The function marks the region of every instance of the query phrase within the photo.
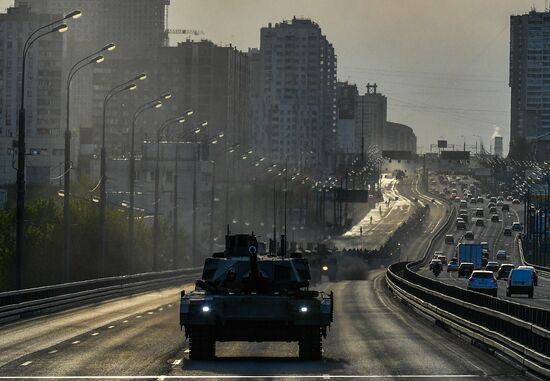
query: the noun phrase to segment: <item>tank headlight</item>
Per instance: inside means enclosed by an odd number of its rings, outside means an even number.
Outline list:
[[[328,271],[328,266],[324,265],[322,268],[323,271]]]
[[[308,308],[306,306],[302,306],[300,309],[300,312],[304,313],[308,312]]]
[[[208,306],[203,306],[202,309],[203,312],[208,312],[210,311],[210,307]]]

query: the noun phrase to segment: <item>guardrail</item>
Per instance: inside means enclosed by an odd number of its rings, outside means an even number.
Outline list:
[[[516,238],[516,239],[518,247],[518,250],[521,262],[525,265],[532,266],[539,272],[539,274],[549,277],[550,277],[550,268],[532,264],[528,263],[525,258],[523,250],[523,240],[519,237]]]
[[[177,270],[129,275],[76,282],[0,293],[0,322],[15,320],[24,317],[28,317],[69,308],[84,304],[139,292],[156,287],[194,279],[200,275],[202,268],[190,268]]]
[[[436,241],[442,237],[453,222],[453,216],[457,210],[453,209],[446,221],[431,239],[423,258],[414,262],[401,262],[390,265],[386,273],[386,281],[391,291],[402,300],[435,320],[495,349],[499,350],[517,361],[527,368],[550,378],[550,311],[488,296],[449,285],[421,276],[414,271],[428,261]]]

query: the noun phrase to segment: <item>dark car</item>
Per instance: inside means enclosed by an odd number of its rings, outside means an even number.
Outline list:
[[[445,243],[448,244],[454,244],[454,236],[450,234],[447,234],[445,237]]]
[[[492,214],[491,219],[492,222],[499,222],[499,218],[498,214]]]
[[[481,208],[477,208],[475,211],[475,216],[478,217],[483,217],[484,215],[484,210]]]
[[[522,226],[520,222],[514,222],[512,225],[512,230],[516,231],[520,231],[522,230]]]
[[[499,266],[498,262],[491,261],[490,263],[489,261],[485,267],[486,272],[487,271],[491,271],[496,272],[499,270]]]
[[[458,277],[469,277],[471,274],[475,269],[474,264],[469,262],[464,262],[460,264],[458,270]]]
[[[467,231],[464,236],[464,239],[469,240],[474,240],[474,233],[471,231]]]
[[[467,227],[465,222],[462,220],[458,222],[457,221],[457,226],[456,226],[458,230],[466,230]]]
[[[506,236],[512,236],[512,228],[508,226],[509,227],[505,227],[504,230],[503,235]]]
[[[483,203],[484,201],[483,196],[482,198],[481,196],[477,198],[477,203]]]
[[[510,211],[510,207],[509,204],[503,204],[501,210],[504,211]]]
[[[509,274],[511,270],[515,268],[515,265],[511,264],[502,264],[498,270],[497,275],[497,279],[507,279]]]
[[[520,204],[520,200],[518,199],[513,199],[512,204]]]
[[[475,224],[476,226],[480,226],[483,227],[484,225],[484,220],[480,218],[478,219],[477,219]]]
[[[489,211],[490,214],[496,214],[497,212],[497,208],[495,207],[491,207]]]
[[[459,215],[459,219],[460,218],[465,222],[467,223],[468,221],[468,214],[466,213],[462,213]]]

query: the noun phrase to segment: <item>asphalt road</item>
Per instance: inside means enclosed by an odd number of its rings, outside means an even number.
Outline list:
[[[324,344],[324,359],[319,362],[305,362],[297,360],[297,343],[220,343],[217,347],[217,359],[213,361],[192,361],[188,359],[186,341],[178,323],[178,305],[179,287],[111,301],[1,326],[0,331],[0,377],[15,377],[19,378],[47,376],[60,377],[104,377],[115,380],[119,376],[133,376],[137,379],[160,379],[164,376],[209,378],[306,379],[313,375],[320,379],[341,378],[459,380],[524,380],[523,375],[503,362],[437,327],[431,322],[417,315],[390,295],[385,285],[383,269],[369,272],[368,280],[321,283],[320,289],[335,291],[335,321]],[[404,250],[412,257],[421,255],[428,239],[426,234],[411,240]]]
[[[487,205],[489,201],[485,200],[483,204],[468,204],[469,217],[467,230],[472,230],[475,237],[474,241],[466,241],[462,238],[466,230],[457,230],[454,224],[447,233],[455,235],[455,245],[445,244],[443,238],[439,240],[434,249],[443,251],[448,259],[456,255],[455,248],[457,242],[488,242],[490,250],[489,255],[489,261],[496,261],[500,264],[505,263],[512,263],[519,267],[521,263],[517,243],[515,239],[517,232],[513,232],[513,236],[503,236],[504,226],[511,226],[513,222],[523,220],[523,205],[514,205],[510,203],[510,212],[503,212],[497,207],[500,222],[491,222]],[[539,284],[535,289],[534,296],[532,300],[525,295],[514,295],[510,297],[506,297],[506,280],[498,280],[498,297],[520,303],[547,309],[550,308],[550,279],[539,276]],[[445,269],[437,279],[443,282],[463,288],[467,288],[467,278],[458,278],[456,272],[447,273]],[[484,208],[485,216],[485,227],[475,226],[473,213],[476,208]],[[496,252],[501,249],[506,250],[508,256],[506,260],[496,260]],[[435,278],[431,271],[426,267],[418,271],[422,275],[428,277]],[[459,207],[457,202],[454,207]]]

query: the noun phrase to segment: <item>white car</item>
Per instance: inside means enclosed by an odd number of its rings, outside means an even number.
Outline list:
[[[496,259],[499,260],[506,260],[507,256],[507,252],[504,250],[498,250],[496,255]]]

